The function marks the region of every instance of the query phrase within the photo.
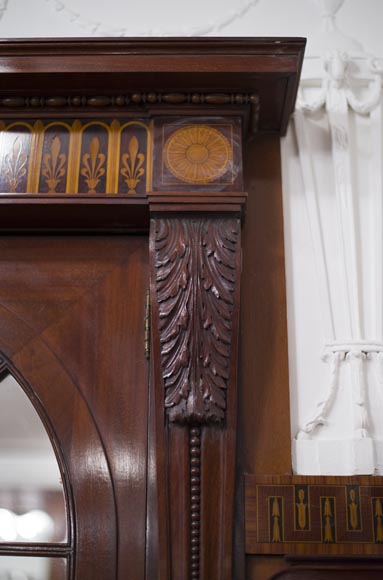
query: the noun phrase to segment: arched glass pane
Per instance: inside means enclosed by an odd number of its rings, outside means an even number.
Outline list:
[[[0,580],[65,580],[67,577],[67,563],[65,559],[60,558],[38,557],[6,556],[0,556]]]
[[[59,467],[48,435],[39,416],[25,392],[13,376],[8,375],[0,381],[0,542],[63,542],[67,538],[65,502]]]

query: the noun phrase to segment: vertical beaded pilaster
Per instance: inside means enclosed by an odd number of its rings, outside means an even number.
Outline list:
[[[190,532],[191,572],[190,576],[191,580],[198,580],[200,577],[200,537],[201,511],[200,507],[201,493],[201,428],[195,426],[190,428],[189,436],[190,456]]]

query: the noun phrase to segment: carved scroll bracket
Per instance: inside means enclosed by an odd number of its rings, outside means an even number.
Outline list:
[[[180,218],[165,217],[153,219],[155,284],[158,303],[159,337],[161,348],[161,364],[165,393],[165,406],[171,421],[204,423],[221,421],[225,418],[226,400],[232,353],[233,318],[235,309],[236,287],[239,256],[239,243],[240,223],[238,218],[228,217],[196,217]]]
[[[201,424],[222,422],[225,418],[226,408],[226,394],[232,372],[232,365],[236,357],[236,345],[233,341],[233,331],[239,311],[238,296],[240,265],[240,216],[238,212],[245,198],[244,194],[233,194],[225,198],[222,194],[204,197],[197,192],[182,195],[152,195],[151,200],[154,213],[151,223],[152,282],[157,311],[157,321],[161,374],[164,392],[164,404],[170,422]],[[182,211],[176,214],[174,210]]]

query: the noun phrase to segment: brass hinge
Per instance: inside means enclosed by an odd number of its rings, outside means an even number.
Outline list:
[[[151,291],[147,290],[146,298],[145,315],[144,339],[144,344],[145,358],[148,359],[150,358],[150,292]]]

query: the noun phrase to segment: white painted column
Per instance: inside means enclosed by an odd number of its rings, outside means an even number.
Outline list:
[[[290,349],[293,438],[293,468],[297,474],[362,474],[383,473],[383,294],[383,164],[382,63],[365,54],[359,44],[340,33],[335,24],[336,13],[343,4],[343,0],[316,0],[322,12],[324,27],[314,48],[320,56],[306,59],[294,122],[283,146],[284,174],[284,192]],[[316,287],[306,294],[296,291],[299,284],[306,284],[305,267],[313,270]],[[309,310],[319,307],[319,324],[311,325]],[[307,367],[310,357],[314,361],[311,377]],[[320,358],[328,369],[318,371]],[[310,333],[320,330],[320,335],[313,340]],[[309,351],[307,344],[315,344],[316,352]],[[306,365],[303,372],[299,370],[303,357]],[[303,302],[298,303],[298,295],[304,296]],[[307,264],[311,253],[312,264]],[[309,313],[305,320],[304,309]]]

